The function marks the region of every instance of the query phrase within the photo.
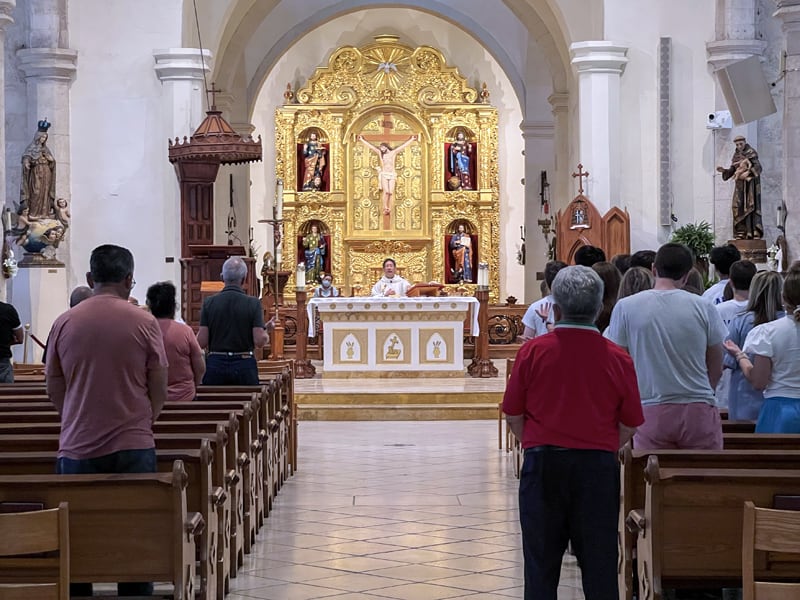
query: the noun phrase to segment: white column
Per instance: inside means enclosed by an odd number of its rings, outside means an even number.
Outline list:
[[[541,212],[540,180],[542,170],[548,173],[548,184],[554,182],[556,178],[554,170],[554,124],[550,122],[523,121],[520,126],[525,144],[525,215],[524,222],[526,234],[525,297],[525,302],[530,303],[540,298],[539,287],[540,283],[536,278],[537,271],[542,271],[547,261],[547,246],[537,220],[545,217]],[[551,202],[550,215],[554,214]],[[552,188],[549,189],[552,203]]]
[[[165,149],[169,139],[190,137],[205,117],[205,107],[204,74],[211,73],[211,52],[204,49],[202,57],[199,48],[171,48],[154,51],[155,72],[162,84],[162,127]],[[169,168],[164,174],[162,181],[164,202],[162,216],[166,225],[165,230],[174,232],[171,236],[167,235],[163,241],[165,255],[175,257],[171,275],[173,281],[181,282],[181,272],[179,260],[181,255],[180,186],[173,169]],[[178,305],[178,315],[181,309]]]
[[[7,204],[5,180],[6,182],[5,133],[5,116],[6,112],[5,93],[5,31],[8,26],[13,23],[12,12],[16,4],[15,0],[0,0],[0,50],[2,54],[0,58],[0,113],[4,118],[0,119],[0,182],[4,182],[0,187],[0,210],[4,210]],[[0,274],[0,301],[6,302],[8,295],[7,280]],[[13,202],[9,207],[13,209]]]
[[[775,15],[783,21],[783,28],[786,39],[786,57],[784,87],[783,142],[784,147],[783,176],[783,199],[787,206],[786,235],[790,262],[800,258],[800,200],[797,195],[797,191],[800,187],[800,0],[780,0],[778,4],[778,9]],[[762,216],[766,220],[776,218],[766,213]]]
[[[26,77],[29,131],[32,140],[37,121],[45,118],[52,124],[48,132],[48,144],[56,160],[56,197],[71,200],[70,118],[69,91],[76,74],[77,52],[68,48],[52,47],[33,47],[17,50],[18,65]],[[22,270],[12,282],[10,295],[23,323],[31,323],[31,332],[40,339],[45,339],[53,322],[68,307],[69,283],[67,268],[27,268]],[[31,32],[31,40],[37,32],[39,40],[62,43],[63,33],[59,28],[61,21],[54,16],[61,15],[62,3],[37,2],[29,7],[42,9],[43,23],[52,25],[51,30],[44,26]],[[59,247],[58,258],[69,265],[70,230]],[[36,346],[26,360],[41,361],[41,353]],[[22,360],[21,348],[17,346],[13,349],[15,361]]]
[[[627,46],[610,41],[586,41],[574,43],[570,46],[572,62],[578,69],[579,95],[579,159],[590,174],[587,194],[602,214],[619,201],[620,179],[620,79],[627,61]]]
[[[569,149],[569,94],[565,92],[557,92],[548,97],[554,119],[554,157],[555,157],[553,182],[551,186],[551,200],[555,212],[565,207],[572,199],[570,180]]]
[[[716,40],[706,44],[709,65],[715,71],[727,66],[732,63],[754,56],[762,56],[766,47],[766,41],[756,39],[756,0],[717,0],[717,17]],[[733,190],[733,184],[729,179],[726,183],[718,173],[714,170],[714,204],[713,225],[717,243],[722,244],[733,237],[733,219],[731,206]],[[714,155],[717,159],[715,166],[729,166],[734,149],[733,139],[739,135],[745,136],[749,144],[758,150],[758,121],[728,129],[713,130]],[[727,105],[719,87],[717,86],[714,110],[728,110]],[[774,222],[764,218],[765,229]],[[762,205],[762,216],[767,214]]]

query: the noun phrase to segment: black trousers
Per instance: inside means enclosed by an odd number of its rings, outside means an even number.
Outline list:
[[[617,562],[618,552],[617,526],[619,501],[619,469],[614,454],[608,451],[563,449],[551,447],[526,449],[520,481],[519,497],[525,573],[525,600],[556,600],[563,555],[570,541],[581,570],[583,590],[586,600],[618,600]]]

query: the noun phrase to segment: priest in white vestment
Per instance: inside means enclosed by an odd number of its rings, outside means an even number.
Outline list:
[[[383,263],[384,274],[378,282],[373,286],[371,294],[374,297],[383,297],[392,296],[397,297],[402,296],[406,296],[411,285],[407,280],[396,274],[396,266],[395,261],[391,258],[386,258]]]

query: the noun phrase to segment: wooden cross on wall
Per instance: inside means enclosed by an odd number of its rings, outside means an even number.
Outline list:
[[[588,179],[590,173],[587,171],[583,171],[583,165],[579,163],[578,166],[578,173],[572,173],[572,178],[579,178],[579,187],[578,194],[584,194],[583,183],[583,179],[584,177]]]
[[[382,114],[382,120],[380,124],[383,128],[382,133],[368,133],[362,134],[365,139],[377,146],[382,142],[386,142],[393,146],[395,145],[390,142],[405,142],[411,134],[402,134],[393,132],[395,126],[392,113],[387,112]]]
[[[364,139],[368,141],[374,145],[379,147],[381,143],[387,143],[394,148],[399,143],[405,142],[411,134],[402,134],[393,132],[395,126],[392,113],[388,112],[384,112],[380,123],[383,129],[382,133],[368,133],[362,134]],[[391,225],[391,215],[383,214],[382,224],[384,229],[389,229]]]

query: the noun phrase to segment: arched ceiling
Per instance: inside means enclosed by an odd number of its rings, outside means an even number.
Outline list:
[[[340,0],[321,7],[313,0],[232,0],[223,18],[224,23],[213,29],[220,32],[215,51],[215,80],[225,89],[235,89],[234,80],[245,81],[247,97],[245,103],[250,107],[264,80],[277,60],[301,37],[332,18],[372,8],[394,7],[407,8],[431,14],[452,23],[477,40],[495,59],[507,75],[522,106],[526,106],[526,71],[524,61],[528,48],[506,47],[502,43],[509,39],[509,30],[516,29],[527,32],[528,44],[536,45],[544,57],[550,73],[554,91],[567,91],[570,68],[568,46],[557,13],[551,7],[552,0],[503,0],[503,10],[494,12],[491,19],[485,17],[485,8],[469,11],[477,3],[463,0],[457,3],[447,0],[395,0],[391,2],[376,2],[372,0]],[[267,35],[267,31],[280,25],[276,32]]]

